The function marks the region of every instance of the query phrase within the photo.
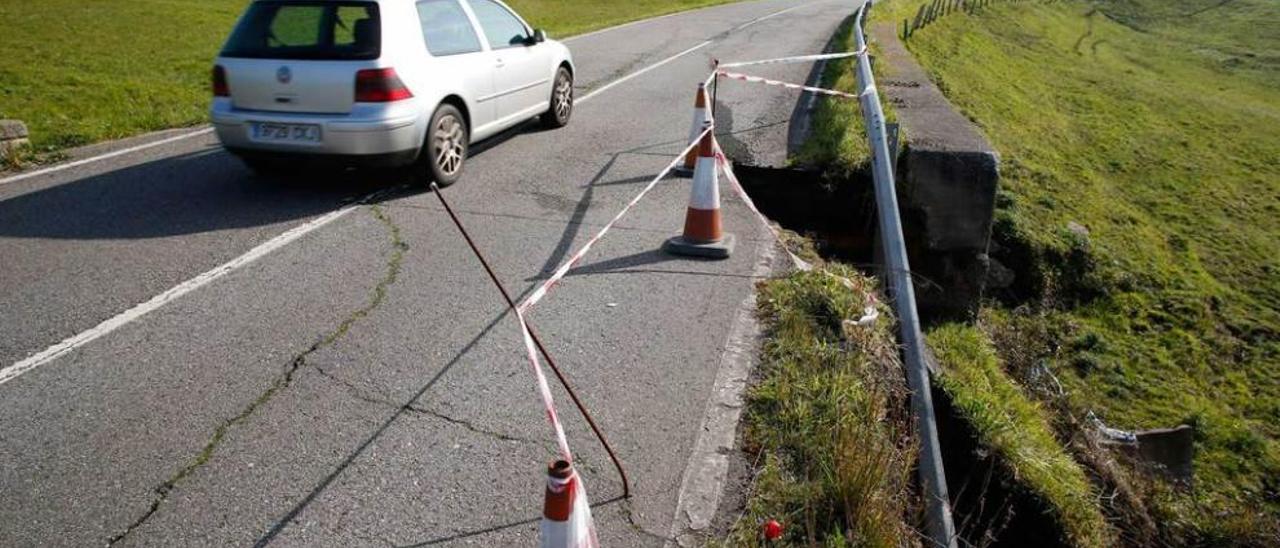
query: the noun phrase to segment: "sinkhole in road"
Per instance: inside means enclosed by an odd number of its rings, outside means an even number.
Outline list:
[[[1053,518],[1051,509],[1019,483],[1004,459],[982,446],[978,432],[953,406],[947,393],[935,387],[933,391],[940,438],[957,532],[967,545],[998,548],[1035,545],[1054,546],[1064,537],[1063,526]],[[873,183],[870,173],[855,173],[846,177],[833,176],[820,170],[799,168],[774,168],[735,164],[734,171],[743,187],[764,215],[784,228],[804,236],[813,242],[815,249],[823,258],[851,265],[871,275],[879,275],[877,250],[878,224]],[[905,214],[903,230],[909,247],[921,244],[918,235],[919,220]],[[928,310],[921,310],[922,321],[927,325],[933,322]]]
[[[863,268],[872,267],[877,222],[873,188],[870,176],[856,176],[849,178],[833,178],[818,170],[759,167],[747,165],[735,165],[734,170],[743,187],[763,214],[786,229],[802,235],[813,241],[817,252],[824,257]]]

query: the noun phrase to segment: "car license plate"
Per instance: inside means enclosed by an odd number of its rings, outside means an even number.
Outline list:
[[[321,143],[320,125],[308,124],[292,124],[260,122],[251,124],[253,140],[272,142],[307,143]]]

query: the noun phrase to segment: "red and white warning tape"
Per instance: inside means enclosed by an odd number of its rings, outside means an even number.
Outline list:
[[[796,268],[803,271],[813,271],[813,265],[799,257],[788,248],[778,227],[759,210],[740,183],[732,169],[732,165],[720,147],[718,141],[713,141],[715,157],[719,166],[732,187],[746,206],[773,235],[780,246],[787,254]],[[849,322],[859,326],[865,326],[873,324],[880,317],[876,299],[873,293],[868,292],[866,305],[863,310],[863,314],[859,319]],[[850,279],[822,270],[828,275],[838,280],[847,288],[853,291],[859,290]]]
[[[714,131],[714,126],[710,126],[692,140],[684,149],[602,228],[562,264],[515,309],[524,341],[527,358],[533,370],[546,413],[554,429],[558,448],[564,460],[572,462],[572,456],[563,427],[556,412],[553,396],[539,358],[534,338],[525,318],[526,313],[548,295],[551,290],[582,260],[596,243],[609,231],[692,151],[707,133]],[[717,69],[708,77],[707,84],[717,76],[845,98],[860,99],[858,95],[834,90],[797,84]],[[715,148],[717,163],[742,201],[773,234],[782,243],[782,234],[759,210],[739,182],[717,141]],[[866,54],[864,48],[853,52],[821,54],[739,62],[721,65],[726,68],[846,58]],[[869,292],[863,317],[853,322],[857,325],[868,325],[875,322],[879,316],[874,295]],[[783,245],[795,268],[806,271],[813,270],[813,266],[790,251]],[[850,280],[828,273],[841,280],[844,285],[852,290],[857,288]]]
[[[611,220],[566,261],[515,309],[524,341],[527,358],[534,372],[540,394],[546,412],[555,432],[557,444],[563,459],[569,462],[573,462],[572,456],[563,427],[558,418],[552,394],[540,361],[534,340],[525,318],[525,313],[544,298],[555,285],[559,283],[578,262],[582,260],[594,245],[649,192],[679,164],[683,161],[685,156],[699,143],[703,136],[712,131],[714,127],[709,127],[701,133],[656,176]]]
[[[787,88],[800,90],[832,96],[853,99],[860,99],[859,95],[828,89],[798,84],[755,76],[748,75],[719,69],[716,73],[726,78],[775,86],[779,86]]]
[[[856,51],[784,57],[760,60],[728,63],[723,63],[718,66],[725,68],[735,68],[747,66],[754,66],[774,64],[779,64],[828,60],[845,58],[857,56],[866,52],[865,48]]]

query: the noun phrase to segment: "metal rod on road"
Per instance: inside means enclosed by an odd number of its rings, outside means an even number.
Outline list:
[[[858,10],[854,26],[858,49],[864,52],[857,56],[856,64],[859,95],[871,150],[873,175],[880,228],[892,296],[899,319],[908,384],[912,394],[912,406],[921,443],[918,474],[926,501],[926,525],[929,538],[934,548],[957,548],[957,543],[951,512],[923,346],[923,341],[898,207],[894,171],[886,141],[884,116],[875,87],[863,29],[865,14],[871,2],[865,2]]]
[[[528,325],[529,333],[537,348],[600,442],[615,466],[623,484],[623,498],[629,498],[630,491],[629,480],[623,466],[609,443],[543,344],[531,325]],[[465,240],[510,308],[514,312],[516,304],[503,284],[498,278],[488,262],[444,197],[438,185],[432,181],[430,187]]]

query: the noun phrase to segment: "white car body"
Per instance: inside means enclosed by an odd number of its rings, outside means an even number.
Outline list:
[[[446,102],[458,107],[466,119],[469,143],[480,141],[549,110],[553,84],[561,66],[573,72],[572,58],[567,47],[534,31],[518,14],[497,0],[258,0],[253,4],[294,5],[320,9],[316,4],[330,3],[349,8],[353,4],[376,4],[381,51],[376,58],[349,60],[249,58],[222,53],[215,61],[229,96],[215,96],[211,109],[211,120],[224,147],[242,156],[331,157],[357,164],[398,165],[412,163],[423,149],[434,111]],[[480,50],[446,55],[432,55],[426,41],[418,4],[432,4],[425,9],[435,9],[450,1],[461,7],[479,41]],[[529,37],[528,43],[493,48],[472,5],[484,2],[496,3],[516,18]],[[356,101],[356,73],[361,70],[391,68],[413,97],[381,102]],[[263,43],[279,40],[271,29]],[[289,139],[289,128],[302,128],[294,138]],[[453,24],[448,32],[466,31]],[[328,42],[337,42],[333,29]],[[482,7],[492,14],[493,5]],[[283,133],[270,133],[283,127]]]

